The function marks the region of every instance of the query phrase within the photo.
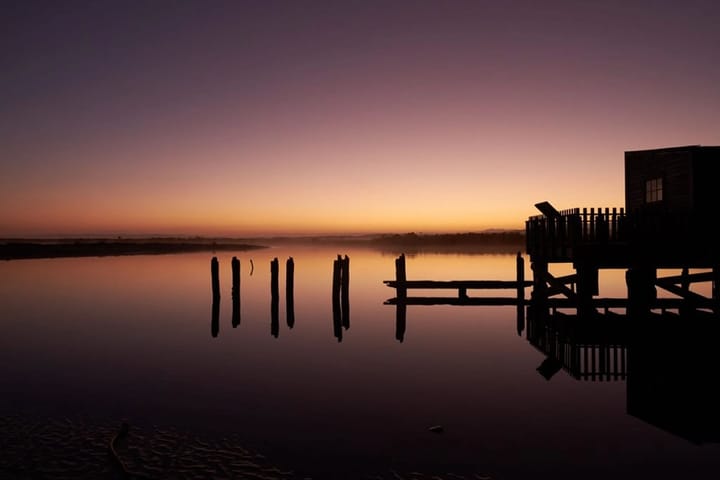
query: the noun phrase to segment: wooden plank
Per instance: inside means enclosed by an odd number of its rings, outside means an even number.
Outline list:
[[[461,305],[484,306],[513,306],[518,305],[518,299],[515,297],[470,297],[466,298],[448,297],[407,297],[402,299],[392,298],[385,301],[384,304],[389,305]],[[525,301],[524,304],[529,304],[529,301]]]
[[[514,280],[507,281],[503,280],[451,280],[447,281],[427,280],[407,280],[401,283],[408,289],[501,289],[516,289],[518,286],[518,282]],[[398,284],[398,280],[386,280],[383,283],[392,288],[397,288]],[[524,281],[523,285],[527,287],[532,287],[532,281]]]
[[[690,283],[705,282],[713,280],[713,272],[709,271],[710,272],[702,272],[685,275],[679,275],[669,276],[658,278],[656,282],[659,286],[663,286],[660,284],[677,284],[687,280]]]
[[[669,292],[679,296],[683,299],[698,303],[711,301],[708,298],[688,290],[676,285],[657,281],[656,285],[664,289]]]

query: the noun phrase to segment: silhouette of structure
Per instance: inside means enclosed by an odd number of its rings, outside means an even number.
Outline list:
[[[333,264],[332,299],[333,323],[333,328],[334,336],[337,338],[338,342],[342,342],[342,329],[348,330],[350,326],[349,308],[349,256],[338,255]]]
[[[286,262],[286,319],[288,328],[293,328],[295,323],[294,304],[294,259],[290,256]]]
[[[235,329],[240,323],[240,261],[234,256],[231,261],[232,273],[232,325]]]
[[[717,245],[720,237],[715,226],[715,205],[712,176],[714,165],[720,161],[720,147],[686,146],[625,152],[625,208],[575,208],[558,211],[548,201],[535,204],[542,214],[526,220],[526,250],[530,257],[533,274],[533,300],[550,307],[572,307],[585,314],[591,314],[598,308],[626,307],[641,313],[653,308],[704,309],[720,310],[720,297],[718,293],[720,255]],[[598,274],[600,269],[626,269],[628,299],[598,299]],[[576,274],[556,278],[549,272],[549,265],[571,262]],[[712,295],[708,298],[693,291],[692,286],[701,282],[712,282]],[[660,269],[682,269],[683,274],[657,278]],[[675,298],[658,299],[657,287],[670,292]],[[690,273],[691,269],[704,271]]]
[[[714,313],[693,311],[680,314],[669,312],[646,312],[644,316],[636,317],[610,312],[582,318],[557,311],[535,310],[529,306],[527,336],[528,343],[547,356],[536,370],[548,380],[561,371],[580,381],[626,381],[626,410],[628,414],[695,444],[720,442],[720,395],[715,384],[716,373],[720,365],[720,357],[716,354],[717,342],[720,337],[720,316]]]
[[[212,257],[211,262],[211,275],[212,297],[211,332],[211,337],[217,337],[219,330],[219,312],[220,296],[219,273],[219,263],[217,257]]]
[[[525,307],[528,303],[525,298],[525,288],[531,286],[533,282],[525,280],[524,269],[524,259],[519,252],[516,257],[516,270],[517,280],[407,280],[406,259],[404,253],[395,259],[395,268],[396,276],[395,280],[385,280],[384,284],[396,290],[396,297],[388,299],[383,303],[396,306],[396,339],[403,343],[406,327],[407,305],[474,305],[517,306],[517,326],[518,334],[522,334],[525,324]],[[457,291],[457,296],[408,296],[408,291],[413,289],[422,290],[451,291]],[[487,290],[515,290],[515,296],[468,296],[468,290],[482,291]]]
[[[271,335],[277,338],[279,334],[279,262],[277,258],[273,258],[270,265],[271,269]]]

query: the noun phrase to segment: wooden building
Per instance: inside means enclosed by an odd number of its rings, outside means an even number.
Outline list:
[[[625,152],[625,207],[616,208],[576,208],[557,210],[547,201],[535,205],[543,213],[526,221],[526,247],[533,270],[534,298],[566,303],[587,311],[593,311],[593,297],[598,294],[598,270],[607,268],[627,269],[628,298],[644,308],[657,301],[656,287],[664,288],[694,306],[712,306],[716,311],[720,305],[718,290],[720,260],[717,201],[714,197],[714,165],[720,164],[720,146],[682,146],[676,147]],[[548,266],[554,263],[572,263],[577,274],[556,278],[550,273]],[[713,281],[712,298],[702,297],[690,291],[690,283]],[[683,274],[657,279],[657,269],[682,269]],[[688,274],[690,269],[704,269],[709,271],[694,274]]]

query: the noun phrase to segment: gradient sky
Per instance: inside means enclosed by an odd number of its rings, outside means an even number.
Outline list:
[[[537,202],[547,200],[557,207],[623,207],[623,158],[626,150],[694,144],[720,145],[720,2],[714,1],[418,1],[217,1],[2,1],[0,15],[0,236],[106,234],[150,234],[251,235],[273,233],[420,232],[475,231],[491,228],[521,228]]]

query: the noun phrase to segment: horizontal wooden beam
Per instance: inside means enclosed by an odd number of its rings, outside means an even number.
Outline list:
[[[518,282],[514,280],[507,281],[501,280],[459,280],[445,281],[423,280],[408,280],[402,283],[406,289],[502,289],[514,289],[518,287]],[[382,283],[393,288],[397,288],[399,282],[395,280],[387,280]],[[533,281],[525,281],[521,284],[526,287],[532,287]]]
[[[516,306],[520,303],[517,297],[469,297],[464,298],[450,297],[407,297],[402,299],[394,298],[386,300],[383,304],[390,305],[458,305],[469,306],[508,306],[512,305]],[[529,304],[529,300],[520,300],[524,306]]]

